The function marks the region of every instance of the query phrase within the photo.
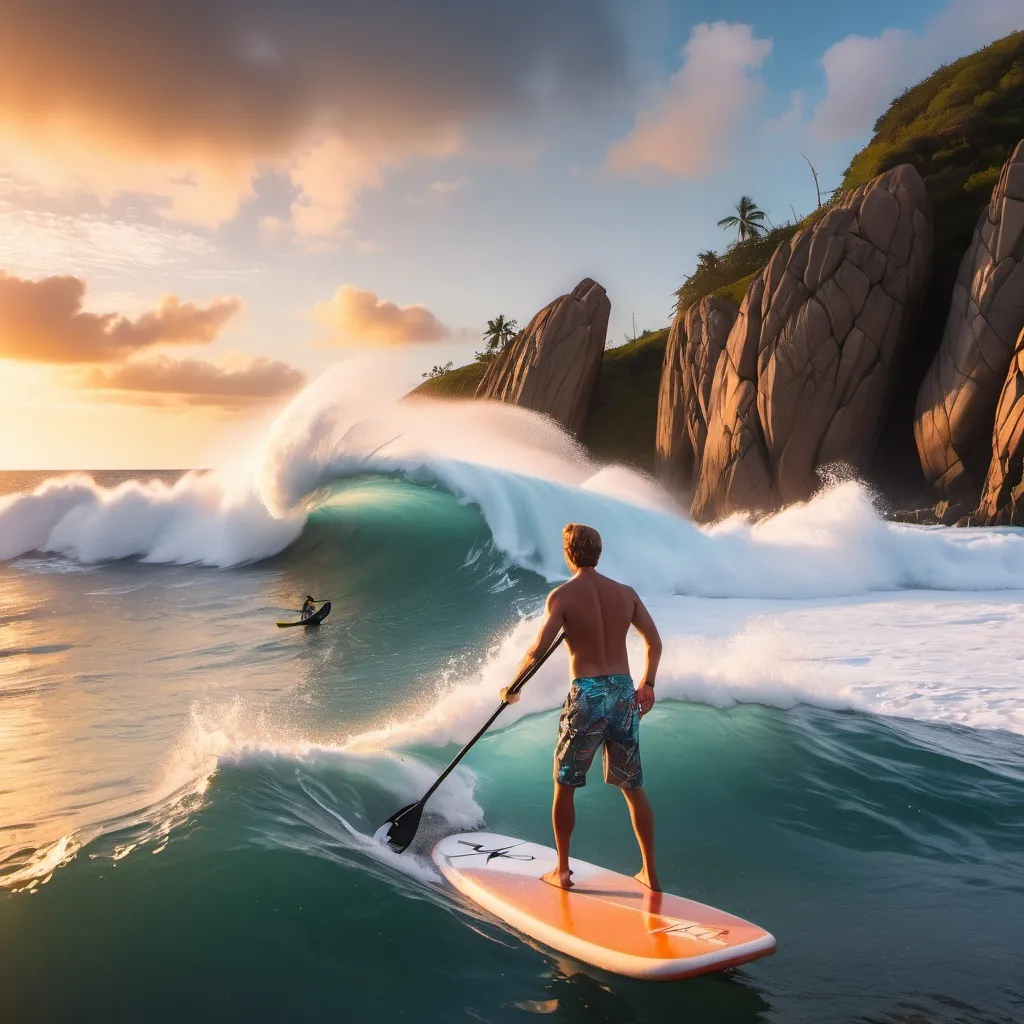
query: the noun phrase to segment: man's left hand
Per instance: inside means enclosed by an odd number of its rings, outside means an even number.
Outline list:
[[[647,714],[651,709],[655,702],[655,697],[654,688],[645,684],[641,684],[636,690],[636,696],[637,704],[641,717]]]
[[[509,687],[501,688],[500,695],[501,701],[510,705],[516,703],[520,698],[520,694],[516,692],[509,693]]]

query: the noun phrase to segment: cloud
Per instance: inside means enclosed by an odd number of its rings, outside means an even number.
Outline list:
[[[450,336],[452,332],[432,312],[422,305],[399,306],[393,302],[382,300],[371,290],[361,290],[351,284],[343,284],[330,300],[316,304],[313,311],[314,320],[329,331],[328,343],[335,345],[399,345],[408,343],[437,341]]]
[[[49,0],[33,4],[0,4],[0,157],[10,170],[52,191],[84,189],[106,201],[126,192],[156,197],[165,216],[210,227],[232,219],[264,173],[285,174],[295,190],[294,220],[304,235],[328,233],[350,216],[360,191],[380,186],[382,171],[416,158],[449,155],[464,147],[467,130],[510,113],[522,120],[559,106],[591,104],[597,96],[622,90],[627,52],[615,0],[433,0],[348,0],[344,4],[315,0],[177,0],[173,5],[161,0]]]
[[[896,95],[934,71],[938,66],[975,50],[1006,34],[1024,27],[1024,0],[954,0],[928,24],[920,35],[898,28],[888,28],[875,37],[851,35],[830,47],[821,58],[827,81],[826,94],[818,104],[810,123],[811,132],[821,139],[835,141],[865,135]]]
[[[161,356],[146,360],[132,360],[116,366],[93,369],[79,380],[79,386],[99,390],[113,390],[137,393],[136,401],[161,403],[166,395],[189,400],[191,404],[236,405],[274,399],[294,393],[305,383],[306,377],[300,370],[280,361],[263,358],[252,359],[235,366],[223,366],[208,361]]]
[[[794,90],[790,95],[790,103],[787,109],[777,117],[769,119],[765,125],[765,130],[770,134],[783,134],[798,126],[803,125],[807,98],[804,90]]]
[[[111,219],[91,214],[74,215],[22,209],[12,201],[0,199],[0,265],[22,275],[44,275],[56,265],[72,272],[122,272],[126,270],[157,269],[163,272],[173,268],[195,267],[197,263],[211,264],[218,253],[208,240],[189,230],[171,226],[160,227]],[[0,190],[10,184],[0,178]]]
[[[772,50],[772,40],[756,38],[750,25],[719,23],[697,25],[682,50],[682,67],[656,95],[648,108],[640,112],[631,134],[610,148],[607,160],[609,169],[624,176],[650,167],[679,177],[702,178],[721,165],[744,115],[765,91],[757,72]]]
[[[133,352],[159,344],[206,344],[214,341],[227,323],[242,308],[241,300],[235,297],[216,298],[206,308],[187,303],[172,295],[165,296],[156,307],[133,318],[114,313],[97,314],[83,311],[85,281],[73,276],[52,276],[36,281],[26,280],[0,270],[0,358],[47,363],[97,362],[115,360]]]
[[[300,155],[293,163],[290,174],[292,182],[299,191],[299,198],[291,205],[292,224],[299,235],[313,236],[333,234],[352,215],[359,193],[367,188],[379,188],[382,182],[380,165],[400,162],[400,156],[369,152],[342,138],[332,137],[320,142]],[[457,147],[457,140],[449,139],[452,150]],[[439,148],[435,154],[443,156],[446,150]]]

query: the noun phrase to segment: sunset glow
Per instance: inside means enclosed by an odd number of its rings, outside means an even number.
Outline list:
[[[375,5],[261,4],[258,17],[219,3],[186,6],[187,13],[155,4],[105,3],[102,14],[76,2],[0,5],[0,376],[7,400],[1,413],[0,468],[204,465],[228,426],[261,417],[326,368],[361,347],[400,346],[415,369],[470,362],[486,321],[500,312],[521,322],[585,274],[599,279],[613,297],[610,340],[666,323],[672,293],[700,250],[721,242],[711,210],[724,209],[750,186],[755,165],[760,206],[777,221],[812,208],[815,190],[802,156],[808,153],[831,188],[887,98],[928,70],[1018,26],[1020,6],[1010,0],[904,5],[894,26],[889,5],[867,2],[808,36],[804,14],[776,11],[715,21],[708,13],[623,12],[607,4],[398,4],[402,17],[381,19]]]

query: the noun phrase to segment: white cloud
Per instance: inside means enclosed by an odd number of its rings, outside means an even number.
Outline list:
[[[0,266],[23,276],[36,276],[50,273],[56,265],[71,273],[115,272],[144,269],[171,270],[216,262],[217,251],[209,241],[190,231],[171,226],[159,227],[87,214],[75,215],[19,208],[17,203],[0,197]],[[11,182],[0,181],[0,190],[19,199]]]
[[[901,91],[926,77],[940,65],[971,52],[1006,34],[1024,27],[1024,0],[952,0],[948,6],[928,24],[920,36],[900,28],[888,28],[875,37],[851,35],[830,47],[820,59],[828,81],[826,94],[817,106],[810,123],[811,131],[820,138],[832,141],[860,136],[868,132],[875,121]]]
[[[620,174],[629,174],[652,167],[672,175],[693,178],[704,177],[721,165],[745,114],[765,91],[758,71],[772,49],[772,40],[756,38],[750,25],[718,23],[697,25],[682,51],[683,66],[654,97],[650,107],[640,112],[631,134],[610,148],[607,161],[609,169]]]
[[[371,290],[361,290],[353,284],[343,284],[330,300],[317,303],[313,310],[313,319],[328,331],[327,343],[334,345],[399,345],[411,343],[436,341],[450,336],[452,332],[425,306],[418,304],[403,306],[381,299]]]
[[[768,120],[765,125],[765,130],[771,134],[783,134],[802,124],[804,120],[807,96],[803,90],[796,90],[791,93],[789,106],[782,114]]]

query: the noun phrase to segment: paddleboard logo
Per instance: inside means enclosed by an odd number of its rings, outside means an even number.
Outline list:
[[[479,856],[486,856],[485,863],[489,863],[492,859],[506,859],[527,862],[535,860],[534,855],[522,854],[514,854],[507,852],[524,844],[520,843],[505,847],[491,850],[485,849],[483,845],[469,842],[462,840],[458,840],[458,845],[470,847],[470,852],[447,855],[448,860]]]
[[[728,941],[722,937],[728,935],[728,929],[719,929],[693,921],[665,918],[672,923],[663,927],[649,930],[651,934],[679,935],[696,940],[723,946],[728,945]]]

